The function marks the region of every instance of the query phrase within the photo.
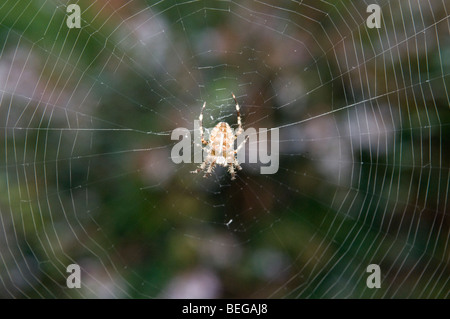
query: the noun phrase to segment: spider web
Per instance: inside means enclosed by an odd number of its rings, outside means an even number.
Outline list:
[[[449,2],[436,0],[420,1],[95,1],[5,0],[0,7],[0,296],[9,298],[86,297],[110,298],[154,297],[361,298],[449,298],[449,224],[448,213],[449,173],[448,132],[450,122],[448,85],[450,69]],[[204,114],[204,126],[209,129],[222,120],[237,128],[232,91],[239,101],[244,127],[280,129],[280,165],[277,174],[260,175],[261,163],[243,163],[235,181],[221,167],[208,179],[188,173],[199,164],[172,162],[172,130],[182,126],[192,132],[204,101],[207,105]],[[66,288],[67,265],[76,263],[82,268],[82,289]],[[67,4],[78,4],[81,9],[81,29],[66,27]],[[367,288],[367,268],[371,263],[381,266],[381,289]],[[381,6],[381,28],[369,29],[366,24],[368,4]],[[257,146],[249,144],[246,152]]]

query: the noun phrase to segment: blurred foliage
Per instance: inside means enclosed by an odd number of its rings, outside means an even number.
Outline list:
[[[211,297],[315,297],[448,297],[448,218],[445,214],[448,195],[448,86],[449,35],[443,20],[446,5],[438,1],[413,13],[415,21],[423,20],[429,40],[404,29],[410,18],[408,3],[382,5],[385,29],[368,30],[364,27],[365,3],[357,1],[319,2],[277,2],[276,6],[252,2],[204,1],[145,1],[94,1],[76,1],[82,9],[82,29],[66,29],[65,1],[6,1],[0,8],[1,63],[8,72],[1,73],[3,87],[1,104],[0,193],[1,223],[5,232],[0,241],[2,255],[0,297],[167,297],[176,279],[211,272],[220,282],[218,292],[211,292]],[[205,121],[222,116],[234,124],[233,104],[228,94],[233,91],[239,96],[245,124],[273,128],[319,116],[282,137],[280,171],[274,176],[262,176],[245,167],[233,185],[221,169],[210,182],[188,173],[194,165],[172,165],[170,132],[180,125],[191,129],[204,99],[210,106]],[[66,265],[79,262],[83,269],[83,290],[65,289]],[[370,137],[369,129],[351,133],[345,130],[368,113],[387,136]],[[383,271],[383,287],[375,292],[366,288],[366,266],[377,262]],[[297,93],[284,105],[275,85],[282,78],[286,87],[298,88],[285,78],[302,82],[304,94]],[[344,153],[349,144],[348,158],[337,152],[329,158],[322,155],[336,147]],[[14,74],[28,71],[13,85]],[[319,115],[343,108],[329,116]]]

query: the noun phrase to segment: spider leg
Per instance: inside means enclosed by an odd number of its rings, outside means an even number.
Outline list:
[[[235,156],[237,154],[247,141],[249,138],[249,137],[248,135],[242,143],[241,141],[241,143],[234,152]]]
[[[231,164],[235,164],[234,165],[237,170],[242,170],[242,168],[239,163],[236,157],[237,154],[240,150],[245,144],[249,138],[249,136],[247,136],[245,140],[242,142],[241,143],[234,152],[235,158],[234,157],[234,162]],[[232,175],[233,177],[233,174]]]
[[[201,138],[201,142],[205,145],[209,144],[208,143],[204,138],[204,133],[202,121],[203,121],[203,112],[205,108],[206,104],[206,102],[205,101],[202,107],[201,112],[199,116],[200,128]]]
[[[196,170],[190,172],[193,173],[199,173],[201,171],[205,170],[206,166],[206,161],[202,163]]]
[[[237,115],[238,128],[236,132],[235,137],[243,133],[242,123],[241,119],[240,108],[238,103],[234,94],[232,92],[232,96],[235,102],[236,109]]]
[[[228,170],[231,175],[231,180],[235,180],[237,178],[235,177],[236,175],[234,168],[234,164],[232,163],[229,164],[229,168]]]
[[[210,164],[204,176],[205,178],[211,176],[211,174],[214,168],[215,164],[216,161],[214,159]]]

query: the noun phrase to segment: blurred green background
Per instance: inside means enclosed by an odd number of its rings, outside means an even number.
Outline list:
[[[382,28],[370,29],[365,25],[367,4],[362,1],[46,1],[4,0],[0,7],[0,298],[236,298],[449,298],[449,224],[448,211],[449,179],[449,64],[450,54],[448,1],[377,1],[382,10]],[[241,106],[244,128],[280,128],[280,169],[275,175],[260,175],[259,164],[244,164],[235,182],[220,168],[209,180],[189,173],[197,164],[174,164],[169,153],[176,142],[169,136],[176,127],[192,128],[206,100],[205,127],[213,127],[220,119],[237,127],[231,91],[235,93]],[[66,267],[74,262],[82,267],[82,289],[66,288]],[[366,285],[368,264],[381,265],[382,288],[369,290]],[[81,7],[81,28],[68,29],[66,6],[73,2]]]

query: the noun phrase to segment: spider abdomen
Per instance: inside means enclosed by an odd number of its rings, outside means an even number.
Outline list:
[[[216,161],[215,161],[218,165],[227,166],[228,163],[232,163],[234,160],[234,142],[235,138],[232,130],[228,123],[224,122],[220,122],[213,128],[210,135],[209,144],[211,148],[210,152],[211,156],[215,157]]]

